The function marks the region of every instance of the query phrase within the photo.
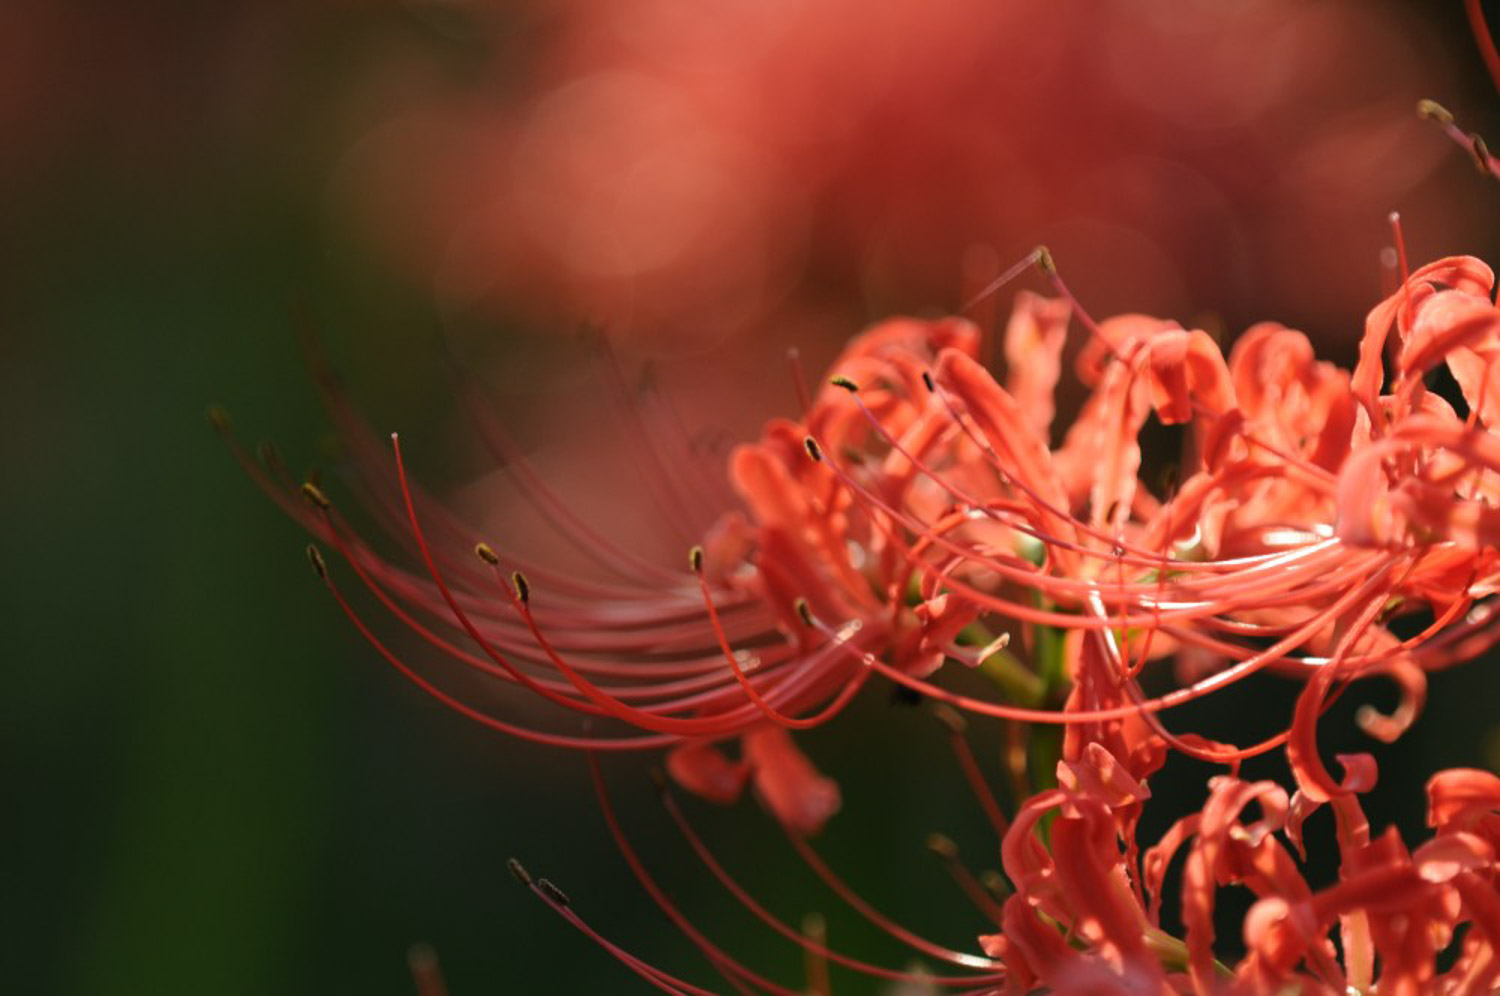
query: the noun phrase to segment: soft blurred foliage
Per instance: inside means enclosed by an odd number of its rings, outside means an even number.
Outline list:
[[[540,464],[597,519],[676,562],[681,548],[654,539],[629,494],[575,327],[602,321],[626,344],[629,371],[678,394],[709,466],[726,441],[793,405],[781,354],[799,344],[814,369],[857,324],[894,309],[951,310],[982,276],[1043,240],[1096,311],[1150,310],[1236,329],[1259,317],[1300,324],[1342,359],[1377,293],[1386,210],[1403,210],[1414,258],[1464,250],[1496,259],[1500,192],[1410,112],[1418,96],[1436,97],[1492,136],[1500,117],[1454,4],[1172,0],[1137,3],[561,2],[9,2],[0,9],[0,343],[0,428],[8,583],[0,616],[8,681],[0,716],[8,800],[0,884],[5,979],[21,992],[408,993],[406,946],[433,942],[456,993],[628,991],[636,981],[511,884],[503,862],[512,853],[558,881],[602,928],[643,955],[704,976],[683,940],[652,911],[606,840],[579,760],[500,741],[445,714],[378,664],[300,563],[302,539],[233,466],[201,417],[207,402],[223,401],[248,437],[282,441],[293,469],[339,466],[294,347],[294,314],[309,315],[378,427],[407,433],[423,477],[499,530],[531,531],[486,484],[440,372],[446,348],[475,368]],[[849,721],[806,740],[850,800],[823,845],[877,905],[958,946],[983,927],[920,844],[942,829],[981,867],[993,852],[929,717],[873,693]],[[1426,718],[1385,762],[1381,797],[1411,830],[1423,774],[1442,764],[1480,763],[1493,686],[1481,664],[1438,678]],[[609,766],[648,859],[725,946],[787,980],[799,960],[716,894],[655,807],[640,763]],[[688,807],[773,908],[791,917],[836,905],[801,873],[771,824],[748,803],[728,812]],[[857,954],[900,962],[847,914],[831,913],[831,936]],[[1191,792],[1205,772],[1186,764],[1168,772]],[[1264,722],[1242,701],[1228,727]]]

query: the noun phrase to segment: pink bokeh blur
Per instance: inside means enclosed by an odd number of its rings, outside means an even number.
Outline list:
[[[350,144],[333,197],[340,217],[375,239],[449,310],[523,317],[540,331],[592,318],[644,349],[683,353],[776,324],[816,321],[831,301],[843,316],[954,309],[979,277],[1046,241],[1087,303],[1101,312],[1146,311],[1190,321],[1206,312],[1247,320],[1269,314],[1356,333],[1358,317],[1377,296],[1387,211],[1401,209],[1416,240],[1438,252],[1473,248],[1491,215],[1466,208],[1478,187],[1442,182],[1433,172],[1456,154],[1415,117],[1418,97],[1452,98],[1455,62],[1475,55],[1446,50],[1417,7],[1361,0],[1205,0],[1076,2],[959,0],[929,5],[848,0],[726,0],[711,12],[684,0],[570,0],[492,26],[490,67],[463,86],[423,85],[394,67],[370,92],[401,95]]]

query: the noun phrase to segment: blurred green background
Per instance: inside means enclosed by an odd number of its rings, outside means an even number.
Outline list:
[[[503,864],[512,853],[568,890],[581,913],[639,954],[710,985],[713,978],[636,887],[606,838],[579,759],[504,742],[456,720],[400,681],[350,631],[302,561],[303,538],[237,469],[203,419],[208,403],[224,403],[246,438],[279,440],[294,471],[323,460],[326,429],[293,342],[293,309],[311,311],[379,428],[397,426],[439,449],[451,407],[436,360],[431,295],[329,215],[326,192],[345,139],[333,120],[354,83],[395,49],[428,52],[457,85],[494,54],[451,4],[20,4],[9,14],[0,181],[0,427],[7,578],[0,620],[7,687],[0,704],[6,795],[0,841],[0,955],[5,988],[34,993],[412,993],[404,953],[415,940],[435,945],[454,993],[644,991],[641,984],[513,884]],[[979,813],[963,793],[935,723],[875,691],[845,726],[807,737],[809,751],[842,782],[848,806],[826,835],[825,850],[875,902],[960,948],[985,928],[920,844],[930,829],[952,834],[977,867],[994,862]],[[721,944],[783,981],[800,980],[799,958],[724,902],[655,807],[642,763],[609,765],[642,851]],[[1482,664],[1438,677],[1426,719],[1385,763],[1383,797],[1407,829],[1419,827],[1422,774],[1439,764],[1480,763],[1495,687]],[[708,835],[783,916],[828,910],[836,942],[897,966],[905,956],[834,906],[750,803],[725,812],[689,804]],[[1488,100],[1456,11],[1431,14],[1451,45],[1463,93]],[[558,362],[523,329],[496,317],[483,330],[490,350]],[[1442,173],[1493,219],[1500,191],[1476,178],[1456,149]],[[1257,315],[1296,319],[1266,300]],[[441,461],[427,460],[427,480],[443,481]],[[852,322],[864,317],[858,304],[835,306]]]

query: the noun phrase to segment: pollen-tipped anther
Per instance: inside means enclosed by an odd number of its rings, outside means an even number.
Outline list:
[[[930,393],[936,393],[936,385],[934,379],[929,371],[924,370],[921,375],[924,385]]]
[[[833,386],[838,387],[852,394],[859,392],[859,385],[851,379],[842,375],[836,375],[831,377],[829,383]]]
[[[1003,901],[1010,895],[1012,891],[1006,878],[999,872],[993,869],[986,869],[979,874],[979,882],[995,897]]]
[[[536,887],[549,899],[561,906],[570,906],[570,900],[566,894],[547,878],[539,878],[535,880]]]
[[[532,877],[525,867],[520,863],[518,859],[512,857],[507,860],[507,867],[510,872],[522,886],[531,886],[533,882]]]
[[[487,564],[494,566],[499,565],[499,559],[493,548],[484,542],[478,542],[474,548],[475,555]]]
[[[1036,247],[1033,253],[1035,264],[1043,275],[1050,277],[1055,276],[1057,271],[1056,265],[1050,250],[1044,244]]]
[[[1422,99],[1417,102],[1417,114],[1424,119],[1438,124],[1442,126],[1451,126],[1454,122],[1454,117],[1448,109],[1435,101],[1428,99]]]
[[[1482,136],[1477,133],[1471,133],[1469,136],[1470,148],[1476,167],[1480,172],[1488,174],[1490,170],[1490,155],[1485,141]]]
[[[231,431],[232,425],[229,415],[226,409],[218,405],[211,405],[206,412],[208,422],[215,432],[226,434]]]
[[[961,735],[965,733],[967,728],[967,722],[957,710],[945,704],[937,703],[932,708],[933,716],[948,729],[952,735]]]
[[[323,491],[317,485],[310,482],[306,482],[301,485],[301,492],[305,499],[319,509],[326,511],[331,507],[331,502]]]
[[[530,594],[530,586],[528,580],[522,572],[518,570],[512,573],[511,577],[512,585],[518,600],[523,604],[529,603]]]
[[[794,602],[794,608],[804,625],[811,629],[814,625],[814,619],[807,599],[803,597],[798,597]]]
[[[821,448],[813,437],[809,436],[804,438],[804,447],[810,458],[816,462],[821,462],[823,457]]]
[[[691,571],[696,574],[702,574],[704,563],[704,551],[702,546],[698,545],[694,545],[689,552],[689,562]]]
[[[308,544],[306,548],[306,555],[313,569],[319,578],[326,581],[328,575],[326,563],[318,547],[313,544]]]
[[[940,833],[934,832],[928,834],[924,843],[926,848],[931,852],[946,861],[956,861],[958,857],[958,847],[952,839]]]

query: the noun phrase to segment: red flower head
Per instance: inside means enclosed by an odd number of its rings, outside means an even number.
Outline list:
[[[1428,672],[1470,656],[1500,638],[1489,600],[1495,590],[1500,444],[1493,432],[1500,326],[1490,270],[1473,258],[1444,259],[1415,271],[1370,316],[1354,374],[1317,361],[1302,334],[1269,323],[1252,328],[1226,357],[1208,333],[1140,315],[1091,320],[1041,250],[1032,256],[1059,296],[1020,295],[1005,334],[1005,385],[979,363],[981,330],[963,319],[886,321],[855,338],[798,420],[777,420],[730,457],[729,474],[744,508],[727,511],[688,557],[690,572],[666,570],[589,536],[623,583],[580,580],[517,561],[483,541],[410,483],[398,444],[386,459],[326,377],[327,394],[372,495],[369,507],[408,551],[401,563],[376,555],[314,484],[295,485],[236,451],[268,490],[346,563],[358,583],[456,670],[514,687],[593,722],[577,733],[538,718],[502,719],[460,693],[460,675],[410,665],[365,622],[316,548],[312,561],[349,618],[391,664],[441,702],[483,724],[546,745],[599,750],[666,749],[670,777],[697,795],[728,803],[750,784],[813,869],[866,916],[927,956],[976,973],[937,978],[938,984],[1063,991],[1341,991],[1347,986],[1415,992],[1489,984],[1500,913],[1494,866],[1499,783],[1474,773],[1443,773],[1431,784],[1433,840],[1411,853],[1393,834],[1371,836],[1357,797],[1376,781],[1373,757],[1344,756],[1340,778],[1326,768],[1315,744],[1319,715],[1353,680],[1394,678],[1404,697],[1394,715],[1360,714],[1366,731],[1390,741],[1417,716]],[[919,938],[875,911],[838,879],[806,841],[840,808],[839,789],[800,752],[792,735],[838,714],[873,676],[955,710],[1045,729],[1007,766],[1020,808],[1004,814],[949,710],[959,762],[995,825],[1011,893],[1001,906],[970,881],[998,932],[980,938],[984,954],[959,953]],[[1303,681],[1286,731],[1246,747],[1166,726],[1168,711],[1268,669]],[[1209,783],[1207,801],[1141,854],[1136,827],[1169,749],[1229,767]],[[737,987],[783,991],[718,949],[656,886],[616,823],[601,781],[599,794],[622,849],[651,895]],[[1334,809],[1342,858],[1338,883],[1318,891],[1299,871],[1302,821],[1322,804]],[[1181,485],[1155,494],[1141,481],[1142,434],[1151,419],[1187,430]],[[1064,339],[1074,320],[1088,337],[1077,369],[1088,398],[1058,447],[1049,442]],[[1216,891],[1234,884],[1259,898],[1244,926],[1245,957],[1232,970],[1216,961]],[[726,873],[668,800],[691,846],[751,910],[814,954],[888,978],[907,977],[842,955],[774,920]],[[1298,791],[1240,779],[1240,762],[1285,746]],[[1184,847],[1180,941],[1161,929],[1165,867]],[[499,436],[497,448],[540,503],[587,534]],[[1154,697],[1139,682],[1151,660],[1176,654],[1181,685]],[[1463,416],[1423,385],[1437,364],[1449,365],[1468,410]],[[997,685],[990,697],[952,691],[943,669],[977,668]],[[669,992],[695,990],[603,942],[630,967]],[[522,877],[549,905],[591,932],[554,887]],[[1387,623],[1412,612],[1431,620],[1414,636],[1398,637]],[[1457,962],[1439,975],[1437,955],[1456,942]],[[1396,357],[1387,386],[1382,357],[1390,344]]]

